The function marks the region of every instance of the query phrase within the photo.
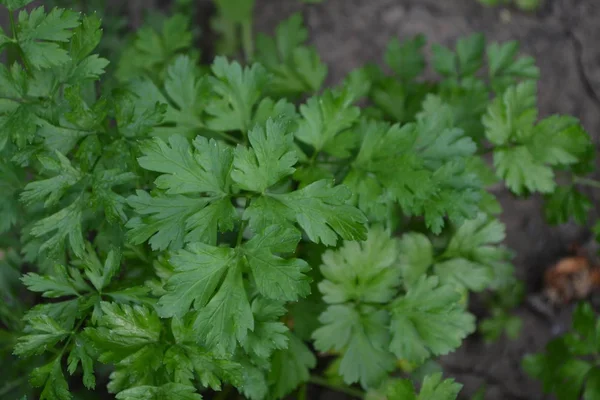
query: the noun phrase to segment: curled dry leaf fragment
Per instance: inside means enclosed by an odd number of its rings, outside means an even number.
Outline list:
[[[573,300],[579,300],[587,297],[596,288],[600,287],[600,268],[591,266],[588,258],[581,256],[574,256],[561,259],[553,266],[545,272],[544,281],[545,293],[553,304],[567,303]]]

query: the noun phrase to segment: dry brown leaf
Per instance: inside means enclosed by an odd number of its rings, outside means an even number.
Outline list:
[[[591,266],[587,257],[579,256],[574,256],[561,259],[553,266],[545,272],[544,279],[545,292],[552,303],[559,304],[564,304],[574,300],[578,300],[583,299],[590,295],[595,288],[600,287],[600,269]]]

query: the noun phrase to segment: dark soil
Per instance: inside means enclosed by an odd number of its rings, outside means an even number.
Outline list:
[[[483,32],[490,41],[519,40],[522,44],[522,51],[536,57],[542,76],[539,87],[539,104],[542,117],[556,113],[579,117],[597,145],[600,139],[600,0],[548,0],[537,13],[525,13],[515,9],[486,8],[471,0],[327,0],[321,4],[302,4],[296,0],[257,0],[256,22],[259,30],[271,33],[278,22],[294,12],[301,12],[310,31],[311,40],[330,67],[329,83],[339,82],[349,71],[368,62],[381,62],[386,43],[393,37],[404,39],[419,33],[425,34],[431,43],[453,44],[457,38],[475,32]],[[568,328],[572,305],[557,310],[553,316],[542,315],[526,301],[516,312],[524,320],[521,338],[511,341],[506,338],[488,346],[477,336],[470,337],[461,349],[441,359],[447,374],[464,384],[463,396],[469,399],[482,385],[487,387],[486,400],[510,400],[545,399],[540,384],[528,378],[520,368],[522,355],[542,349],[548,340]],[[517,276],[525,282],[529,300],[541,290],[543,271],[568,252],[569,245],[587,240],[587,229],[571,225],[551,227],[544,222],[540,198],[516,199],[503,188],[497,193],[504,207],[503,220],[507,226],[507,245],[516,252],[515,264]],[[313,397],[321,399],[333,399],[334,395],[328,392]],[[594,211],[590,221],[597,217]]]

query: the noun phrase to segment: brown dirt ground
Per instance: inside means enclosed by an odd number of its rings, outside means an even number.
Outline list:
[[[542,76],[539,87],[539,104],[542,116],[558,113],[578,116],[598,146],[600,135],[600,0],[548,0],[537,13],[526,13],[513,9],[484,8],[474,0],[327,0],[321,4],[302,4],[295,0],[257,0],[256,18],[258,31],[272,32],[277,23],[294,12],[301,12],[310,31],[311,40],[330,67],[329,83],[338,82],[352,69],[371,61],[380,62],[387,42],[393,37],[408,38],[419,33],[425,34],[431,43],[453,45],[458,37],[480,31],[491,41],[519,40],[522,44],[522,51],[536,57]],[[569,325],[570,306],[557,310],[553,318],[545,317],[526,304],[516,311],[523,319],[522,337],[513,341],[503,339],[489,346],[476,336],[469,338],[460,350],[442,359],[446,373],[464,384],[463,397],[468,398],[484,384],[487,388],[486,400],[510,400],[545,399],[539,384],[525,376],[520,367],[520,360],[524,354],[540,350],[550,338],[564,331]],[[516,252],[515,264],[518,277],[524,280],[530,296],[540,291],[542,272],[567,251],[569,244],[586,240],[586,230],[573,225],[550,227],[544,221],[541,209],[541,199],[536,197],[525,200],[516,199],[505,190],[498,190],[498,195],[505,210],[502,218],[507,226],[507,245]],[[339,398],[329,392],[323,392],[312,398],[329,399]]]

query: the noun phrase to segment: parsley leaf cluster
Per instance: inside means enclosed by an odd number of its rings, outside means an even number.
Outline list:
[[[425,37],[391,41],[383,57],[388,69],[372,65],[355,70],[336,86],[324,87],[328,69],[310,43],[300,14],[283,21],[272,36],[252,33],[252,1],[217,0],[213,30],[220,32],[219,55],[203,66],[185,1],[173,15],[152,20],[120,43],[105,44],[100,18],[60,8],[28,7],[30,0],[2,0],[12,17],[0,40],[6,62],[0,66],[0,264],[0,356],[6,361],[8,385],[0,390],[0,396],[64,400],[85,397],[102,385],[119,400],[196,399],[233,390],[251,400],[279,399],[305,389],[309,381],[363,394],[365,398],[456,399],[461,385],[436,373],[416,379],[409,373],[431,359],[455,350],[476,327],[475,317],[467,311],[467,293],[506,289],[515,284],[498,203],[488,187],[502,182],[518,196],[539,192],[546,196],[548,220],[559,224],[573,215],[583,223],[591,202],[577,189],[593,166],[593,147],[581,124],[570,116],[551,116],[538,122],[535,81],[540,74],[532,58],[519,55],[517,42],[487,44],[482,34],[460,39],[453,50],[435,44],[431,61],[424,56]],[[429,61],[441,79],[432,81],[421,78]],[[537,359],[529,359],[530,370],[544,378],[550,373],[537,367]],[[119,45],[119,53],[102,58],[100,50]],[[326,367],[327,378],[314,376]],[[491,164],[481,156],[491,152]]]

